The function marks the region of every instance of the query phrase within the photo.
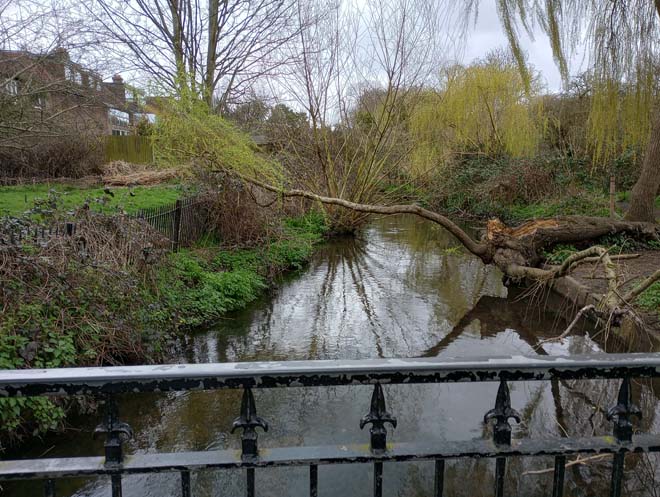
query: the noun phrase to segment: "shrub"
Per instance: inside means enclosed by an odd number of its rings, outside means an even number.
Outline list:
[[[24,149],[0,149],[0,161],[3,165],[3,176],[12,177],[57,178],[62,177],[79,178],[83,176],[101,174],[100,168],[103,162],[103,149],[99,140],[77,136],[65,136],[52,141],[45,140],[32,147]]]

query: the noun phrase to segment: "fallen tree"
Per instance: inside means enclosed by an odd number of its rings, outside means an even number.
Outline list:
[[[632,304],[636,298],[656,281],[660,280],[660,270],[656,271],[630,291],[625,293],[620,289],[625,282],[621,282],[614,263],[615,257],[611,256],[605,247],[595,245],[571,255],[561,265],[552,267],[543,266],[542,251],[559,243],[575,243],[595,240],[607,234],[626,234],[637,239],[660,240],[660,225],[653,223],[612,220],[608,218],[581,216],[567,216],[529,221],[517,227],[509,227],[497,219],[490,220],[481,239],[474,239],[447,217],[417,205],[382,205],[362,204],[338,198],[322,196],[305,190],[281,188],[232,171],[224,171],[255,187],[272,193],[282,198],[304,198],[327,205],[334,205],[364,213],[385,215],[412,214],[440,225],[456,237],[466,249],[485,263],[497,266],[507,278],[517,281],[526,279],[541,284],[546,284],[554,280],[568,275],[577,265],[588,262],[602,264],[608,283],[608,291],[593,312],[610,325],[619,325],[624,317],[629,317],[639,325],[643,325],[635,313]]]

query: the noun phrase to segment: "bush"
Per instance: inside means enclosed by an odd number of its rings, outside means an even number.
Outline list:
[[[500,158],[494,159],[483,156],[469,156],[448,165],[432,184],[430,205],[437,210],[455,212],[461,214],[467,213],[480,217],[497,217],[507,220],[516,220],[572,214],[607,216],[609,212],[604,179],[592,176],[589,163],[568,157],[522,159]]]
[[[642,308],[650,311],[654,311],[660,315],[660,282],[657,282],[652,285],[643,293],[638,297],[638,303]]]
[[[77,178],[90,175],[101,174],[100,168],[103,163],[103,149],[99,140],[77,136],[64,136],[55,140],[49,141],[45,140],[31,148],[21,149],[0,149],[0,161],[3,166],[2,174],[7,177],[54,178],[64,177]]]

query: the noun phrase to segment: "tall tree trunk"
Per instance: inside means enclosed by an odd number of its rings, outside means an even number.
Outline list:
[[[184,58],[183,35],[183,27],[181,17],[181,5],[179,0],[171,0],[169,3],[170,12],[172,17],[172,48],[175,57],[176,71],[177,80],[176,84],[178,88],[186,84],[186,68]]]
[[[657,106],[652,112],[652,119],[650,135],[645,154],[641,174],[632,191],[630,206],[625,215],[626,220],[634,221],[655,222],[655,198],[660,187],[660,106]],[[660,0],[654,0],[657,15],[660,21]]]
[[[209,10],[208,31],[207,52],[206,69],[204,77],[204,98],[210,107],[213,103],[213,98],[217,59],[217,49],[219,30],[219,0],[209,0]]]
[[[660,187],[660,108],[656,108],[653,114],[650,134],[644,158],[640,176],[632,190],[630,206],[625,216],[626,220],[632,221],[655,222],[655,198]]]

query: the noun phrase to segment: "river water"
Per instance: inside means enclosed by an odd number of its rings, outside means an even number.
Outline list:
[[[539,345],[540,340],[558,335],[573,315],[554,296],[523,297],[503,286],[501,273],[458,248],[459,244],[444,230],[412,217],[393,217],[375,220],[361,237],[335,240],[322,246],[305,269],[283,279],[276,289],[246,309],[186,338],[178,362],[202,362],[438,356],[455,357],[521,354],[585,354],[602,351],[595,331],[584,323],[575,335],[559,343]],[[126,444],[128,453],[239,448],[239,436],[228,431],[239,410],[240,391],[218,391],[126,396],[120,402],[121,417],[135,429],[135,439]],[[259,436],[260,447],[368,443],[368,430],[359,431],[359,418],[369,410],[370,387],[264,389],[254,392],[259,413],[271,425],[268,433]],[[385,387],[389,411],[398,418],[398,428],[389,431],[390,442],[467,440],[491,435],[482,423],[484,413],[494,405],[497,383],[444,385],[398,385]],[[615,402],[617,384],[596,382],[512,382],[511,402],[524,418],[514,429],[514,437],[561,437],[611,433],[611,423],[605,420],[604,411]],[[462,460],[447,462],[446,496],[492,496],[494,462],[487,460]],[[507,481],[509,496],[551,495],[552,460],[543,457],[510,460]],[[324,466],[319,469],[319,496],[371,496],[371,465]],[[385,496],[431,496],[433,462],[385,463]],[[98,418],[91,416],[75,420],[81,431],[43,441],[21,455],[26,457],[96,455],[102,453],[101,443],[92,441],[89,434]],[[607,495],[609,459],[568,467],[565,496],[590,496]],[[258,496],[307,496],[307,472],[305,468],[269,469],[257,470]],[[216,471],[193,474],[193,493],[199,497],[245,495],[242,471]],[[181,495],[178,475],[160,474],[124,478],[124,496],[160,497]],[[658,496],[657,459],[629,458],[626,495]],[[58,482],[58,495],[95,497],[111,495],[107,479]],[[658,432],[658,403],[651,384],[634,384],[634,392],[644,412],[643,429]],[[20,482],[6,487],[5,496],[40,495],[40,487]]]

